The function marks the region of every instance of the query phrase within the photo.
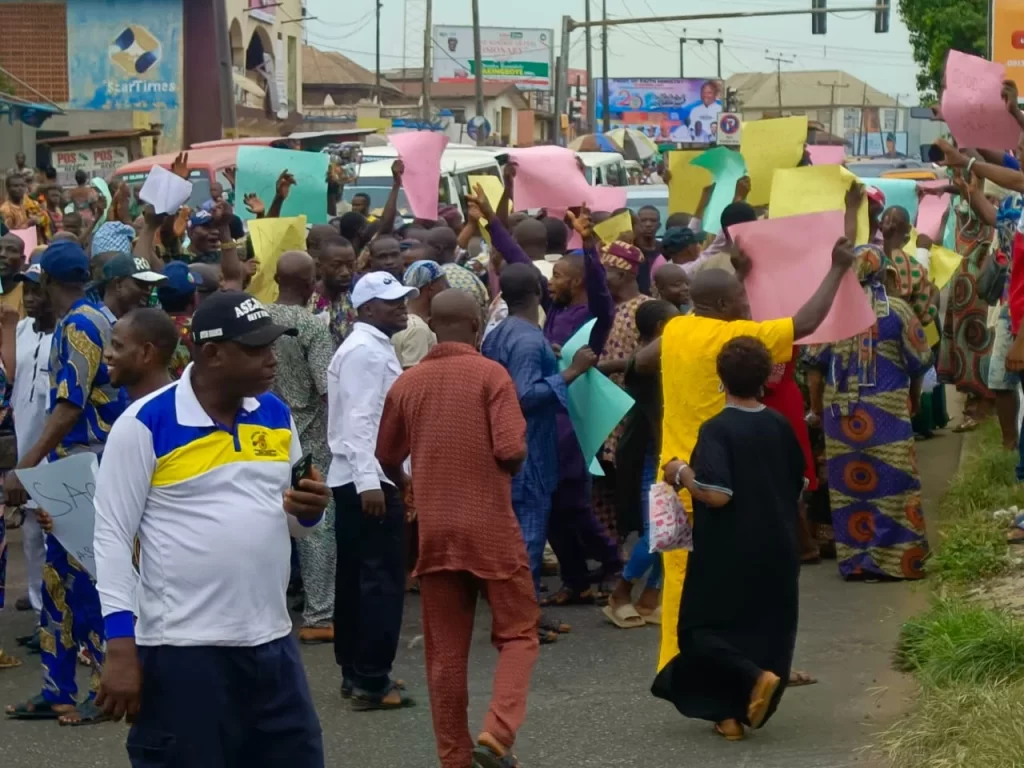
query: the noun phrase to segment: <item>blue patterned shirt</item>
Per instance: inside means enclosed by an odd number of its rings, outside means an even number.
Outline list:
[[[75,302],[69,311],[57,324],[51,346],[49,411],[52,412],[57,403],[63,400],[82,408],[81,415],[72,429],[50,455],[50,460],[56,460],[83,448],[100,453],[114,421],[123,411],[126,405],[118,389],[111,384],[107,367],[103,360],[104,347],[110,343],[111,325],[105,316],[87,299],[83,298]]]

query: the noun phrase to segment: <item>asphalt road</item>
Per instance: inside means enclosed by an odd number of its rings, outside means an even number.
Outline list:
[[[795,665],[820,679],[817,685],[789,690],[769,726],[742,742],[728,743],[713,734],[708,723],[681,718],[669,704],[655,699],[648,692],[657,659],[658,629],[619,630],[606,623],[596,608],[567,608],[560,615],[574,625],[574,633],[543,649],[532,683],[528,717],[516,750],[526,768],[610,768],[617,766],[731,768],[883,768],[884,762],[870,750],[873,735],[894,721],[915,692],[911,680],[890,670],[889,660],[900,622],[924,606],[927,592],[917,585],[843,583],[831,563],[805,568],[801,578],[801,620]],[[396,671],[421,703],[414,709],[385,713],[352,713],[338,696],[339,675],[329,646],[303,648],[303,655],[323,729],[328,766],[432,768],[436,762],[424,673],[418,599],[409,597]],[[129,766],[123,744],[127,727],[113,723],[70,729],[51,723],[0,721],[0,764],[5,768],[70,768]],[[495,654],[489,643],[489,616],[482,605],[476,623],[470,677],[470,729],[478,729],[487,705]],[[919,461],[925,486],[925,507],[928,512],[957,465],[960,438],[949,434],[919,446]],[[39,669],[34,656],[21,668],[0,673],[0,703],[13,703],[39,691]],[[0,615],[0,644],[13,651],[13,637],[31,631],[32,616],[15,613],[10,607]],[[13,531],[7,589],[10,604],[24,589],[19,535]]]

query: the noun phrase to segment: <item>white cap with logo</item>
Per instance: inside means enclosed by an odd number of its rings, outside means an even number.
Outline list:
[[[390,273],[378,271],[368,273],[359,278],[352,291],[351,299],[354,308],[358,308],[369,301],[378,299],[388,301],[416,297],[420,294],[417,288],[403,286],[401,282]]]

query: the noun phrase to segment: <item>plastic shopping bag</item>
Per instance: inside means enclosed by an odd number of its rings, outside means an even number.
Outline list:
[[[667,483],[660,482],[652,485],[649,491],[649,514],[650,518],[649,535],[649,544],[651,553],[681,549],[692,550],[692,529],[688,515],[675,489]]]

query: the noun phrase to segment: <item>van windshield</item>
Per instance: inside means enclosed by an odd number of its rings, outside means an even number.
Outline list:
[[[392,176],[382,177],[359,176],[355,183],[355,189],[348,185],[344,188],[343,197],[350,202],[351,197],[350,193],[366,191],[371,197],[372,202],[371,210],[376,207],[381,207],[385,204],[392,185]],[[450,204],[450,198],[446,177],[442,175],[439,181],[439,204]],[[405,196],[404,190],[400,190],[399,209],[403,207],[408,208],[408,202]],[[380,194],[380,189],[384,190],[378,204],[377,198]]]
[[[211,199],[210,187],[211,181],[207,171],[199,169],[191,169],[189,179],[192,184],[192,193],[186,204],[190,208],[195,211],[204,203]],[[143,184],[148,177],[149,171],[132,173],[115,176],[114,179],[134,186]]]

